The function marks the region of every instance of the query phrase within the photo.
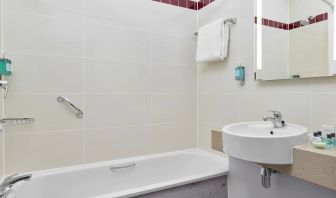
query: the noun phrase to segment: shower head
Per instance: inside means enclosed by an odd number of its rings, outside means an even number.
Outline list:
[[[315,19],[314,18],[313,16],[309,16],[309,17],[305,19],[300,21],[300,25],[303,26],[309,25],[311,20]]]
[[[320,0],[329,6],[332,10],[333,12],[334,10],[334,4],[328,0]]]

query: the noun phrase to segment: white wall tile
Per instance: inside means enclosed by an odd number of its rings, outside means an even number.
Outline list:
[[[82,0],[56,0],[58,1],[50,0],[28,0],[30,1],[24,0],[4,0],[4,4],[5,12],[12,12],[27,13],[43,15],[55,17],[60,18],[65,18],[74,17],[79,18],[81,13],[82,13]]]
[[[196,42],[194,36],[185,37],[166,35],[154,33],[152,36],[152,58],[153,62],[158,63],[177,64],[189,66],[195,65]]]
[[[178,124],[158,125],[154,125],[152,128],[152,132],[153,152],[156,153],[173,151],[177,150],[188,149],[196,147],[196,134],[195,132],[197,129],[196,123],[191,123],[187,124]]]
[[[174,6],[154,1],[150,1],[152,2],[152,31],[157,33],[164,34],[180,35],[189,36],[193,37],[195,32],[197,32],[197,21],[195,20],[197,16],[197,11]]]
[[[228,95],[230,94],[225,95],[215,94],[210,95],[206,95],[201,94],[199,97],[198,107],[199,107],[198,113],[199,115],[199,120],[204,123],[218,123],[222,125],[231,123],[239,121],[239,115],[240,111],[239,102],[239,96],[238,94]]]
[[[87,23],[85,29],[85,56],[89,58],[115,59],[118,60],[131,61],[146,62],[150,61],[150,32],[145,31],[141,31],[124,28],[117,28],[117,27],[101,25],[92,23]]]
[[[269,19],[277,21],[280,21],[288,23],[289,21],[290,3],[290,1],[288,0],[284,0],[280,1],[276,0],[270,0],[266,1],[263,1],[262,4],[262,13],[263,17]]]
[[[245,18],[251,18],[251,19],[253,23],[254,11],[254,0],[246,0],[242,1],[232,0],[215,0],[215,1],[199,11],[199,15],[198,19],[199,21],[199,25],[202,26],[212,21],[214,21],[220,18],[226,18],[237,17],[238,19],[239,20]]]
[[[182,67],[163,64],[156,64],[152,69],[152,77],[153,75],[152,86],[153,92],[157,92],[184,93],[196,93],[197,89],[197,67]]]
[[[182,122],[195,122],[197,118],[196,119],[196,114],[197,110],[196,109],[197,105],[196,94],[180,94],[176,95],[172,94],[156,94],[152,96],[152,115],[153,123]]]
[[[150,126],[144,126],[142,127],[121,127],[104,129],[88,130],[86,132],[86,139],[85,143],[86,147],[86,162],[90,162],[105,161],[114,159],[123,158],[141,155],[145,155],[150,153],[151,146],[150,137]]]
[[[141,125],[150,124],[150,94],[87,94],[85,99],[86,103],[86,115],[85,117],[86,127],[90,129],[93,128],[102,128],[119,126],[136,125]]]
[[[312,92],[315,93],[326,92],[331,93],[335,93],[336,91],[336,78],[334,77],[324,77],[322,78],[316,78],[312,79]]]
[[[77,132],[67,132],[32,134],[6,135],[5,140],[5,145],[6,155],[5,159],[6,167],[6,174],[10,174],[35,170],[39,170],[74,165],[79,164],[84,162],[83,132],[79,131]]]
[[[5,18],[4,23],[4,44],[6,52],[35,53],[42,54],[73,56],[81,57],[82,53],[82,28],[81,21],[76,19],[58,19],[33,15],[8,13]]]
[[[317,131],[322,129],[322,125],[329,125],[336,126],[336,107],[335,103],[336,93],[325,94],[319,93],[317,93],[312,95],[312,132]]]
[[[2,132],[1,131],[0,138],[0,147],[1,145],[0,150],[0,174],[1,178],[3,176],[5,172],[4,171],[4,156],[5,158],[4,151],[4,141],[5,141],[4,137],[4,133]]]
[[[150,67],[150,63],[132,62],[122,62],[106,60],[92,59],[85,59],[85,82],[86,92],[93,93],[100,93],[123,92],[150,92],[151,74]]]
[[[82,60],[79,58],[75,58],[55,56],[34,55],[14,54],[6,54],[12,60],[14,72],[11,76],[7,77],[10,85],[9,88],[9,93],[78,93],[82,93],[83,89],[83,73]]]
[[[150,6],[151,0],[124,0],[120,1],[102,0],[84,0],[85,4],[85,11],[84,11],[87,21],[92,22],[104,24],[110,24],[108,25],[123,27],[139,29],[148,30],[150,29],[151,11],[151,7]]]

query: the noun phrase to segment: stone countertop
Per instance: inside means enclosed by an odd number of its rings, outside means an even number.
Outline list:
[[[308,144],[306,145],[294,147],[293,154],[293,165],[271,165],[263,164],[263,166],[279,171],[277,172],[288,174],[295,177],[333,190],[336,190],[336,151],[332,150],[319,149],[315,148]]]

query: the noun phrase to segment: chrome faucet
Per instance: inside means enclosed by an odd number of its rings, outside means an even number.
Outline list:
[[[0,198],[6,198],[10,192],[12,187],[17,183],[21,181],[28,181],[32,178],[32,174],[22,175],[17,176],[17,174],[14,175],[10,176],[4,179],[0,185]]]
[[[285,125],[285,121],[282,120],[282,114],[278,111],[270,110],[266,111],[269,112],[273,114],[273,117],[264,117],[263,120],[266,121],[271,121],[273,124],[274,128],[283,128]]]

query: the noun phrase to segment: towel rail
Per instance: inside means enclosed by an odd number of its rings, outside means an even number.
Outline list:
[[[226,19],[225,18],[224,23],[237,24],[238,20],[237,18],[227,18],[229,19]],[[198,32],[193,33],[197,36],[198,36]]]

